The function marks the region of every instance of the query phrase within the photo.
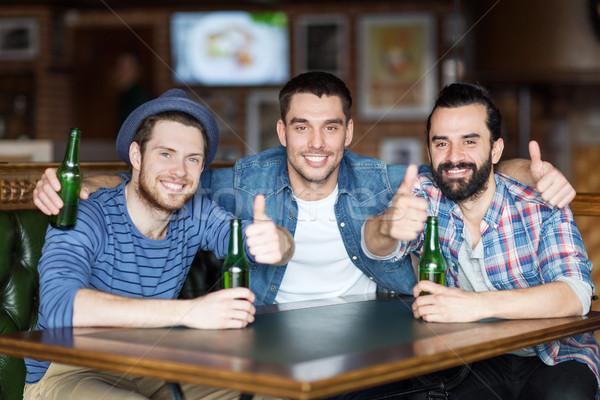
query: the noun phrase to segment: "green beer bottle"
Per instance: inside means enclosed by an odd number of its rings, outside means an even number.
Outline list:
[[[223,265],[223,272],[224,288],[245,287],[249,287],[249,265],[244,255],[243,239],[242,234],[242,225],[240,219],[235,218],[230,221],[230,237],[228,253]]]
[[[423,253],[419,262],[419,280],[429,280],[444,286],[445,280],[445,264],[440,249],[438,234],[438,218],[436,217],[429,216],[427,220]],[[424,292],[420,294],[430,294]]]
[[[64,159],[57,171],[57,176],[61,184],[61,189],[58,193],[62,199],[64,204],[58,215],[54,215],[50,217],[50,222],[53,227],[63,229],[69,229],[74,227],[76,220],[82,179],[81,176],[79,162],[79,148],[81,136],[81,131],[77,128],[72,128],[70,134]]]

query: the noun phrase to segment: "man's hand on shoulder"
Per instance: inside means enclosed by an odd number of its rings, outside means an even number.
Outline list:
[[[37,183],[33,193],[33,202],[36,207],[46,215],[57,215],[63,206],[63,202],[58,193],[61,189],[61,185],[56,174],[57,168],[48,168]],[[113,175],[95,175],[83,179],[82,186],[80,193],[80,198],[84,200],[88,198],[90,193],[94,192],[101,187],[116,187],[122,180],[119,176]]]
[[[539,145],[536,141],[529,142],[529,150],[531,162],[531,174],[536,182],[535,187],[540,192],[543,199],[552,205],[561,208],[565,207],[574,199],[576,192],[574,188],[563,174],[549,163],[541,160],[541,153]]]
[[[56,174],[57,168],[48,168],[37,183],[33,193],[33,204],[46,215],[57,215],[64,204],[61,198],[58,194],[61,188],[61,184]],[[80,199],[87,199],[90,192],[82,187],[80,194]]]

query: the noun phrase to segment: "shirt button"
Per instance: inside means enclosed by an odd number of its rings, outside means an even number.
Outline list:
[[[371,275],[369,278],[370,280],[374,280],[374,279]]]
[[[352,260],[357,260],[357,256],[352,256]]]
[[[340,225],[341,227],[345,227],[345,223],[343,222],[341,222]]]
[[[289,218],[290,220],[294,220],[295,216],[294,218],[294,215],[290,215]]]
[[[275,286],[271,286],[271,290],[274,291],[276,290],[276,287]]]

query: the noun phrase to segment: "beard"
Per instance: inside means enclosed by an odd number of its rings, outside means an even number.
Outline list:
[[[140,172],[139,181],[138,185],[136,189],[141,200],[153,209],[172,213],[182,208],[187,201],[193,197],[195,190],[179,194],[172,194],[168,195],[168,200],[164,200],[160,195],[158,188],[160,177],[153,178],[142,168]],[[189,186],[194,186],[188,181],[183,182]]]
[[[469,200],[475,200],[483,194],[487,188],[487,183],[492,170],[491,153],[479,168],[475,163],[462,162],[455,164],[450,162],[440,164],[436,170],[431,165],[432,174],[434,181],[441,191],[444,196],[453,201],[458,202]],[[468,179],[463,178],[455,179],[445,177],[443,172],[454,168],[461,169],[470,169],[473,171],[472,176]]]

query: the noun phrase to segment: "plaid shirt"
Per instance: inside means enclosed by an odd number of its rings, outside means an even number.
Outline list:
[[[548,205],[535,190],[501,174],[495,174],[496,190],[491,204],[480,226],[484,254],[486,274],[495,288],[501,290],[531,287],[554,281],[561,277],[572,277],[593,285],[590,275],[592,264],[588,259],[581,236],[574,221],[570,208],[559,209]],[[440,245],[446,264],[446,286],[458,286],[458,254],[464,240],[462,235],[464,224],[460,207],[454,202],[446,199],[435,185],[429,174],[420,174],[413,190],[414,194],[429,201],[428,215],[437,215]],[[600,382],[600,363],[599,348],[592,332],[535,346],[534,350],[544,363],[551,365],[568,360],[575,360],[586,363],[596,375]],[[402,245],[396,254],[398,258],[409,252],[419,251],[424,239],[424,232],[415,241]]]

